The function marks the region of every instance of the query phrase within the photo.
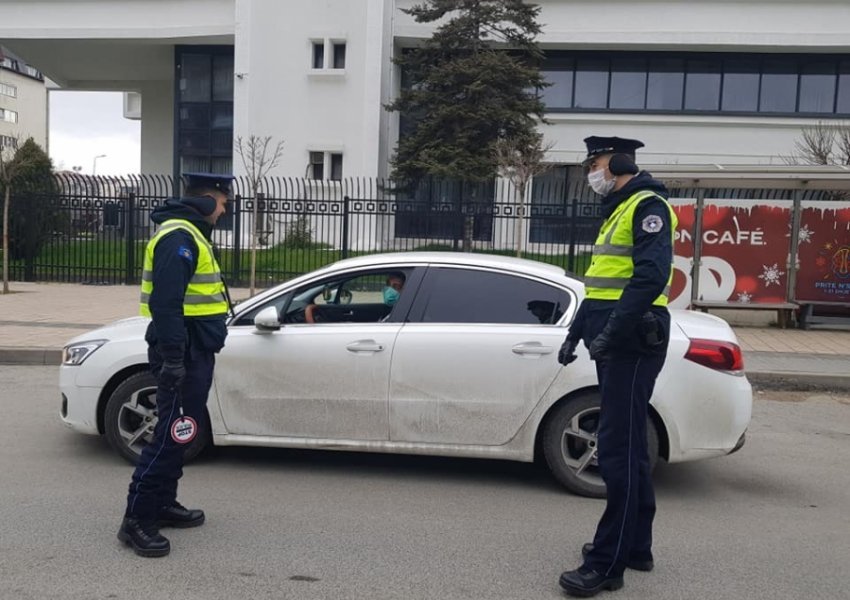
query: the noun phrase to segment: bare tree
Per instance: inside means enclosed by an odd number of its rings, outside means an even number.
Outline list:
[[[256,284],[256,258],[259,235],[259,208],[260,199],[259,195],[265,178],[272,169],[276,167],[282,155],[284,144],[282,140],[277,142],[272,148],[272,136],[258,136],[253,134],[244,139],[239,135],[236,140],[236,149],[240,157],[247,176],[253,199],[253,204],[251,234],[251,251],[249,283],[250,295],[254,296]]]
[[[786,163],[794,165],[798,164],[815,165],[850,165],[850,123],[829,123],[819,122],[815,125],[804,127],[801,131],[800,139],[795,142],[795,151],[793,155],[784,159]]]
[[[18,175],[28,167],[28,161],[20,159],[16,160],[17,150],[22,144],[20,135],[12,137],[12,142],[7,141],[0,146],[0,185],[4,190],[3,207],[3,234],[2,249],[3,253],[2,270],[2,277],[3,281],[2,294],[9,294],[9,234],[10,228],[9,219],[13,185]]]
[[[542,134],[535,132],[528,136],[501,138],[495,144],[495,159],[501,175],[510,181],[517,197],[516,204],[515,238],[516,244],[516,255],[521,258],[524,244],[524,220],[525,214],[524,205],[528,184],[534,177],[547,171],[551,167],[544,162],[546,153],[554,146],[552,142],[544,144]]]

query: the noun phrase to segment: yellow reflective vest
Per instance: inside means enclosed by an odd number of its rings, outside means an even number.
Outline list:
[[[633,250],[633,224],[635,211],[642,200],[652,197],[661,197],[650,191],[641,191],[632,195],[619,205],[603,224],[595,242],[591,264],[584,278],[587,299],[617,300],[621,297],[626,286],[634,273]],[[652,303],[656,306],[667,306],[673,277],[672,255],[671,266],[666,288]],[[672,208],[665,199],[665,204],[669,209],[671,228],[670,233],[672,246],[678,221]]]
[[[156,245],[167,234],[181,229],[191,234],[197,245],[199,253],[197,267],[185,292],[183,304],[183,313],[185,317],[201,317],[222,315],[228,313],[228,304],[220,268],[213,253],[212,247],[197,227],[187,220],[179,219],[170,219],[165,221],[147,245],[145,252],[141,288],[141,298],[140,315],[151,316],[149,302],[153,289],[153,258]]]

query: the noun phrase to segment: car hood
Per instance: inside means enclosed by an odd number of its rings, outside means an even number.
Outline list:
[[[735,333],[726,321],[719,317],[704,313],[685,310],[670,310],[672,320],[689,339],[708,339],[738,343]]]
[[[132,317],[113,322],[96,329],[88,331],[75,337],[67,342],[65,346],[75,343],[98,339],[107,340],[111,342],[127,340],[136,340],[143,339],[146,331],[147,326],[150,321],[149,317]]]

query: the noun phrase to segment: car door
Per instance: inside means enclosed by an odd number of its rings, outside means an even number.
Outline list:
[[[394,343],[402,324],[383,312],[372,322],[328,321],[317,323],[306,323],[290,316],[303,312],[304,304],[322,298],[327,306],[344,307],[334,318],[345,319],[351,312],[351,318],[362,320],[362,315],[371,313],[381,297],[380,289],[374,289],[382,279],[382,274],[367,273],[313,282],[293,292],[280,304],[284,322],[278,331],[262,331],[248,324],[231,327],[226,346],[219,358],[215,374],[216,388],[224,422],[229,433],[237,434],[359,440],[388,440],[388,382]],[[335,303],[342,296],[346,301]]]
[[[423,280],[406,324],[396,339],[390,379],[390,437],[392,441],[455,444],[502,445],[513,437],[554,380],[561,366],[557,361],[557,353],[567,331],[562,325],[572,314],[576,297],[571,291],[546,281],[516,273],[483,268],[441,266],[429,268]]]

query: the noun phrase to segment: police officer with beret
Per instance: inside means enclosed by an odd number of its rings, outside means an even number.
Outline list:
[[[225,212],[233,176],[194,173],[184,175],[186,190],[184,198],[170,200],[152,212],[151,220],[160,226],[145,250],[141,292],[141,314],[153,318],[146,332],[150,367],[157,380],[157,421],[151,442],[144,448],[130,483],[125,514],[117,537],[139,555],[149,557],[165,556],[170,552],[170,542],[158,532],[161,527],[194,527],[202,525],[206,517],[202,510],[186,508],[177,502],[177,485],[181,476],[185,448],[207,425],[206,403],[212,380],[215,354],[224,346],[226,334],[225,320],[230,307],[228,295],[211,243],[212,229],[218,218]]]
[[[598,465],[607,489],[607,504],[592,541],[582,547],[583,563],[578,569],[562,573],[559,583],[572,596],[593,596],[602,591],[622,588],[624,569],[653,570],[652,524],[656,509],[647,444],[647,412],[655,381],[664,363],[669,338],[670,316],[667,307],[672,280],[673,240],[677,219],[667,200],[667,189],[635,164],[635,151],[645,144],[635,140],[597,136],[585,138],[588,154],[584,162],[590,187],[602,197],[603,223],[595,242],[591,264],[585,276],[586,295],[558,357],[565,366],[574,360],[576,344],[583,340],[596,364],[601,396],[601,406],[598,430]]]

